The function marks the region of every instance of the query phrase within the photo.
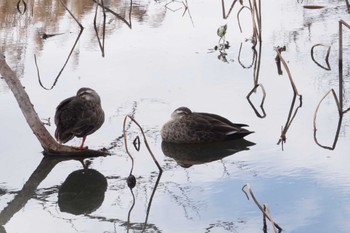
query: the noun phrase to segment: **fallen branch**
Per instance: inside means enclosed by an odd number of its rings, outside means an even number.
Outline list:
[[[0,73],[11,90],[14,95],[23,114],[29,126],[39,141],[44,150],[44,155],[57,156],[77,156],[81,157],[102,156],[108,155],[110,153],[107,151],[88,150],[78,150],[71,147],[60,144],[54,139],[44,126],[34,108],[34,106],[31,102],[29,97],[17,76],[14,71],[10,68],[6,62],[4,55],[0,54]]]

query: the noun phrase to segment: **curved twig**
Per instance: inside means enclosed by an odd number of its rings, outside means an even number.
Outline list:
[[[124,140],[126,151],[130,157],[132,157],[128,149],[126,137],[125,124],[127,118],[128,118],[137,125],[140,130],[144,140],[145,145],[152,158],[154,162],[158,168],[161,173],[163,170],[159,164],[157,160],[151,150],[144,132],[142,127],[141,126],[132,116],[128,115],[126,115],[124,119],[123,129],[124,135]],[[133,159],[132,160],[133,162]]]
[[[329,62],[329,57],[331,46],[322,44],[317,44],[313,46],[312,45],[311,52],[311,57],[314,62],[320,67],[326,70],[331,70]],[[314,55],[314,48],[318,46],[322,46],[327,47],[327,53],[325,59],[325,60],[327,67],[325,67],[315,60]]]
[[[241,33],[243,32],[242,29],[239,16],[240,16],[241,11],[246,8],[251,12],[252,12],[252,9],[247,6],[242,6],[240,10],[238,11],[237,16],[237,20],[239,28]]]
[[[240,44],[240,45],[238,57],[238,61],[241,66],[245,69],[248,69],[252,67],[255,63],[257,55],[257,52],[254,47],[252,48],[253,52],[253,58],[251,64],[248,66],[244,66],[240,59],[241,54],[242,46],[243,43]]]
[[[318,104],[314,114],[313,124],[314,128],[314,140],[317,145],[325,149],[334,150],[336,146],[338,139],[342,122],[343,114],[340,104],[339,100],[336,93],[335,93],[334,89],[332,89],[326,93],[323,97]],[[319,143],[317,139],[317,116],[319,108],[321,104],[324,100],[331,92],[333,96],[338,110],[339,118],[338,124],[334,140],[332,146],[326,146]]]

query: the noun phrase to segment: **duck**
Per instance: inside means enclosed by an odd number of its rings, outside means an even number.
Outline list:
[[[60,143],[65,143],[69,141],[75,137],[82,138],[82,143],[77,149],[84,150],[84,143],[88,135],[90,135],[96,131],[102,126],[104,122],[105,116],[104,112],[101,106],[101,101],[100,97],[95,90],[87,87],[83,87],[78,90],[75,96],[70,97],[60,102],[56,109],[54,120],[56,125],[55,136],[56,140]]]
[[[246,124],[234,123],[223,117],[212,113],[197,112],[193,112],[187,107],[178,107],[171,115],[171,119],[162,126],[161,133],[162,140],[166,142],[177,143],[209,143],[229,140],[240,139],[254,132],[250,131],[242,127],[249,127]]]

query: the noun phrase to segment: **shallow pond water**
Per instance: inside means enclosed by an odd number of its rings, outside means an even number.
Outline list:
[[[43,159],[42,148],[26,122],[11,91],[4,80],[0,78],[0,127],[1,131],[0,160],[0,232],[235,232],[263,232],[263,215],[252,199],[247,199],[241,188],[248,183],[259,202],[267,204],[275,221],[286,232],[350,232],[350,199],[349,118],[347,113],[343,114],[335,148],[331,150],[320,147],[314,140],[314,114],[321,99],[332,87],[338,94],[339,80],[338,60],[339,44],[339,20],[350,21],[345,1],[263,1],[261,5],[262,25],[261,29],[262,41],[252,50],[252,23],[250,11],[245,7],[240,15],[243,32],[240,32],[236,16],[241,7],[238,1],[230,13],[231,1],[132,1],[105,1],[105,5],[119,16],[106,10],[104,57],[101,51],[94,27],[96,4],[92,1],[63,1],[84,28],[80,36],[80,28],[60,2],[28,0],[19,2],[7,1],[0,3],[0,32],[1,50],[8,64],[16,73],[26,90],[38,114],[52,135],[55,129],[53,118],[57,104],[65,98],[74,95],[79,88],[85,86],[93,88],[100,94],[106,117],[104,125],[85,141],[90,148],[108,148],[113,155],[90,159],[88,182],[81,176],[83,167],[78,160],[65,160]],[[192,148],[173,148],[162,143],[159,130],[170,117],[171,112],[179,106],[187,106],[194,111],[217,113],[235,122],[246,123],[255,133],[247,136],[244,145],[233,145],[229,154],[223,145],[218,148],[201,148],[194,152]],[[332,146],[339,120],[338,110],[332,96],[328,95],[321,104],[317,116],[317,140],[323,145]],[[139,129],[128,120],[126,130],[130,152],[134,158],[136,185],[131,192],[126,183],[131,167],[131,160],[125,150],[123,139],[123,120],[126,115],[132,115],[142,126],[151,149],[164,172],[160,173],[145,146]],[[343,39],[344,112],[349,106],[350,30],[344,27]],[[330,45],[329,70],[322,68],[312,60],[310,50],[316,44]],[[297,91],[302,97],[297,96],[293,105],[293,89],[284,66],[279,76],[275,58],[277,46],[287,46],[282,55],[288,66]],[[315,61],[326,68],[327,46],[318,46],[313,49]],[[80,190],[80,184],[88,190],[79,203],[70,200],[69,188]],[[103,38],[103,11],[98,7],[97,24],[99,39]],[[225,42],[217,36],[217,29],[227,23]],[[133,149],[132,142],[138,135],[141,140],[140,150]],[[279,143],[282,128],[287,128],[285,143]],[[73,139],[68,145],[80,145],[80,139]],[[307,9],[308,5],[324,6],[319,9]],[[228,41],[230,46],[215,50],[219,43],[224,46]],[[267,221],[267,232],[273,232],[271,224]],[[40,71],[39,82],[35,60]],[[266,94],[262,109],[263,89]],[[258,84],[256,91],[250,92]]]

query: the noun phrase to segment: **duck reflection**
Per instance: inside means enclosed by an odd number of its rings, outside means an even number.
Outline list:
[[[241,151],[248,150],[252,146],[256,144],[244,139],[239,139],[237,140],[232,140],[220,142],[216,142],[207,144],[180,144],[168,142],[163,141],[161,146],[162,150],[165,155],[174,159],[181,167],[188,168],[194,165],[200,164],[207,163],[218,160]]]
[[[88,214],[93,212],[100,207],[103,202],[105,193],[107,188],[107,181],[105,177],[99,172],[93,169],[82,169],[73,172],[68,176],[60,188],[58,194],[58,203],[60,211],[70,213],[76,215],[84,214]]]

